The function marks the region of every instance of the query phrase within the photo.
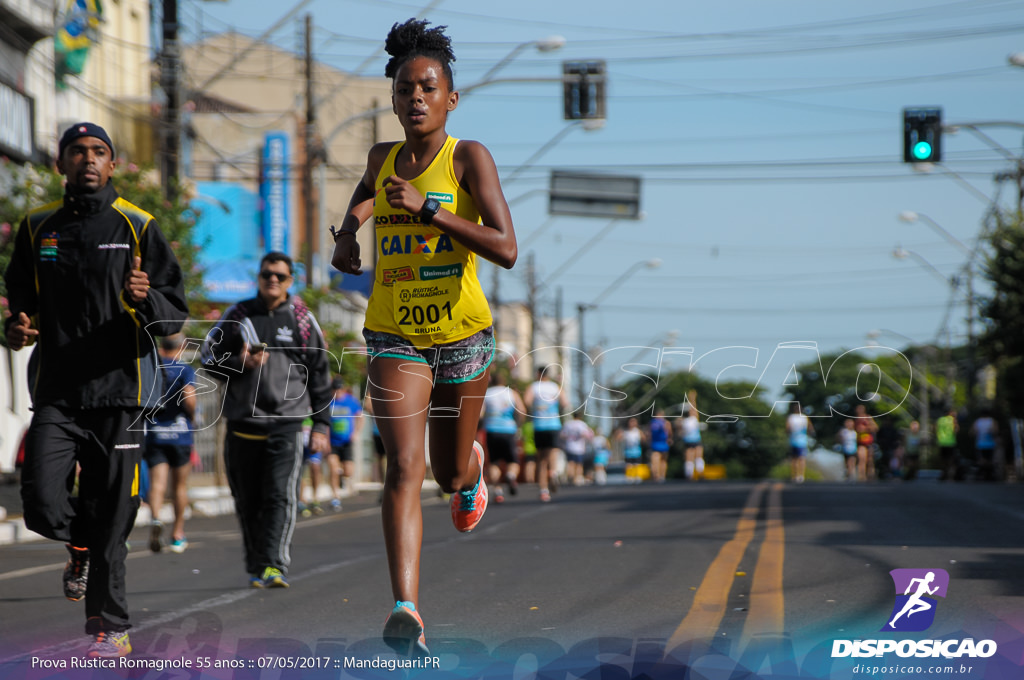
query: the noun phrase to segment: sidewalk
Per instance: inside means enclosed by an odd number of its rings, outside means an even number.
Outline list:
[[[47,540],[38,534],[27,529],[22,518],[22,507],[20,495],[20,485],[4,477],[0,477],[0,546],[36,540]],[[234,513],[234,503],[228,486],[198,484],[189,485],[190,510],[191,516],[203,516],[210,517]],[[344,487],[343,498],[350,497],[364,491],[379,493],[380,483],[358,483]],[[152,517],[147,505],[140,509],[135,523],[136,527],[150,524]],[[173,510],[169,503],[165,503],[161,511],[161,520],[167,523],[173,522]],[[424,485],[424,489],[434,483],[428,479]]]
[[[22,518],[22,504],[20,494],[20,485],[7,479],[0,479],[0,546],[15,543],[46,539],[38,534],[27,529]],[[189,489],[190,504],[192,516],[215,516],[234,512],[234,504],[228,486],[193,485]],[[142,507],[136,519],[136,526],[147,525],[151,522],[152,517],[148,507]],[[173,521],[173,510],[169,503],[164,505],[161,514],[166,522]]]

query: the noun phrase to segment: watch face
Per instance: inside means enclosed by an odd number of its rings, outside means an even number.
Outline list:
[[[440,209],[440,204],[438,200],[431,198],[425,200],[421,213],[421,219],[425,222],[429,224]]]

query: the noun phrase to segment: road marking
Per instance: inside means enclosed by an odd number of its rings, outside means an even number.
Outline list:
[[[760,505],[765,492],[769,486],[769,482],[761,482],[752,489],[739,519],[734,537],[722,547],[708,569],[697,591],[689,612],[668,642],[666,649],[674,649],[686,641],[714,637],[725,613],[730,592],[738,566],[753,536]]]
[[[748,601],[748,611],[741,636],[741,640],[748,640],[755,635],[764,634],[780,634],[784,632],[784,603],[783,580],[784,546],[785,541],[782,510],[782,483],[777,482],[772,485],[768,501],[766,529],[766,535],[760,547]]]

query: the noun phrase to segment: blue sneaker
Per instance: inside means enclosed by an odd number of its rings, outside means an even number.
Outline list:
[[[484,453],[482,447],[478,442],[473,441],[473,452],[477,455],[479,464],[480,474],[476,484],[472,489],[465,491],[458,491],[451,495],[450,508],[453,524],[458,531],[466,533],[473,530],[482,518],[486,510],[488,501],[488,492],[486,484],[483,478],[484,460]]]
[[[409,602],[397,601],[385,624],[383,635],[384,642],[398,654],[406,658],[413,656],[426,656],[430,654],[425,642],[424,625],[413,603]]]
[[[189,544],[187,539],[183,536],[182,538],[173,540],[168,547],[171,552],[178,553],[183,553],[187,549]]]

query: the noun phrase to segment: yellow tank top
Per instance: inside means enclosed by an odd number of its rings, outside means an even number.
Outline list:
[[[404,146],[404,142],[393,145],[375,181],[374,219],[377,256],[374,285],[368,305],[365,324],[368,329],[400,335],[421,346],[449,343],[468,337],[492,325],[490,309],[477,276],[475,254],[440,229],[420,222],[419,216],[391,207],[384,198],[382,181],[395,173],[394,164],[397,153]],[[473,222],[480,222],[480,216],[472,197],[459,186],[454,174],[453,155],[458,140],[450,136],[425,171],[409,182],[425,197],[437,199],[443,208]]]

